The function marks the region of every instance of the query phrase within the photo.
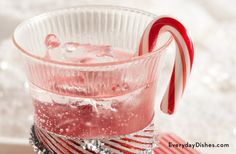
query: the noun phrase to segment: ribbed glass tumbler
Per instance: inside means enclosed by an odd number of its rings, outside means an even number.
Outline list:
[[[63,57],[51,55],[51,58],[46,58],[48,50],[54,48],[58,48],[66,44],[78,44],[100,46],[109,46],[115,49],[126,52],[131,55],[137,51],[142,34],[149,22],[153,20],[156,16],[150,13],[130,8],[107,6],[82,6],[78,7],[54,11],[34,17],[20,24],[15,31],[13,39],[15,44],[20,50],[24,58],[26,72],[30,86],[32,100],[34,107],[35,132],[39,140],[44,144],[47,149],[53,153],[151,153],[155,146],[157,134],[154,121],[155,111],[155,97],[156,90],[161,91],[162,86],[157,86],[159,77],[161,73],[161,67],[165,60],[161,60],[167,52],[163,52],[171,41],[170,37],[163,41],[157,48],[158,52],[154,52],[146,55],[125,59],[118,61],[112,61],[101,63],[85,63],[65,60]],[[68,53],[72,58],[78,54]]]

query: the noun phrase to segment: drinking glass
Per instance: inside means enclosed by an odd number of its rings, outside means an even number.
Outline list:
[[[164,79],[163,75],[166,68],[172,68],[174,61],[167,58],[175,47],[170,47],[172,43],[172,37],[168,34],[164,34],[157,43],[155,48],[155,52],[118,61],[114,61],[101,63],[79,63],[67,61],[60,58],[45,58],[46,52],[55,47],[76,43],[88,45],[106,46],[126,52],[134,55],[138,49],[141,37],[145,29],[150,22],[157,17],[157,15],[136,9],[114,6],[80,6],[72,8],[52,11],[32,18],[24,22],[17,27],[14,33],[13,39],[15,44],[22,54],[25,64],[25,70],[30,86],[32,101],[34,108],[35,131],[38,138],[51,153],[147,153],[151,153],[157,142],[157,123],[154,119],[158,114],[155,104],[160,102],[163,96],[163,91],[165,90],[170,79],[170,72]],[[67,46],[64,53],[71,57],[76,56],[74,46]],[[48,41],[48,36],[52,36]]]

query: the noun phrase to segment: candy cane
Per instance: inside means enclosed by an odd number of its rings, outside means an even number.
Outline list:
[[[154,148],[153,142],[155,142],[155,135],[157,135],[153,128],[151,123],[151,126],[146,129],[142,130],[142,132],[140,132],[133,134],[127,135],[120,138],[106,139],[102,139],[99,141],[103,144],[100,145],[96,145],[96,143],[94,143],[97,147],[100,152],[102,151],[109,154],[112,153],[112,154],[116,153],[133,154],[141,152],[142,152],[146,153],[144,151],[149,149]],[[75,154],[77,153],[92,154],[97,153],[95,149],[89,149],[89,147],[86,147],[85,144],[84,140],[80,139],[71,139],[61,136],[56,135],[48,132],[35,126],[34,127],[33,132],[32,132],[34,136],[33,137],[32,135],[33,141],[39,141],[44,147],[45,148],[52,153],[60,154],[67,153],[71,153]],[[42,146],[41,149],[37,149],[42,151]]]
[[[175,63],[173,69],[173,71],[171,77],[170,82],[162,100],[161,105],[161,110],[166,113],[171,114],[173,113],[177,102],[178,102],[182,95],[186,84],[186,82],[189,77],[191,70],[193,61],[194,53],[193,45],[191,40],[184,26],[178,21],[177,20],[170,17],[161,17],[154,20],[148,25],[143,34],[140,44],[139,49],[136,55],[140,56],[147,53],[152,52],[155,46],[159,33],[167,31],[171,33],[174,38],[176,42],[177,47],[175,59]]]
[[[64,137],[60,137],[55,135],[53,135],[34,126],[34,130],[35,131],[30,134],[33,135],[31,139],[33,145],[36,150],[38,150],[38,153],[49,153],[49,151],[54,154],[62,154],[66,152],[62,152],[61,148],[69,150],[65,153],[82,154],[94,154],[95,152],[83,148],[80,141],[76,140],[66,139]],[[130,135],[129,135],[125,138],[123,138],[112,140],[107,139],[107,141],[101,140],[101,141],[106,144],[103,144],[111,151],[106,153],[119,154],[130,154],[141,153],[143,152],[139,152],[133,151],[135,150],[130,147],[142,148],[151,149],[149,148],[151,147],[146,144],[150,142],[150,140],[148,140],[149,142],[145,143],[145,138],[140,138]],[[158,138],[158,146],[153,149],[154,150],[154,154],[177,153],[184,153],[199,154],[199,152],[194,149],[186,147],[182,148],[183,147],[169,147],[169,143],[178,144],[185,144],[187,143],[174,134],[161,133]],[[143,131],[143,133],[148,133],[146,134],[142,134],[146,136],[154,129],[150,128],[149,128]],[[125,143],[125,147],[119,144],[116,144],[120,142],[121,143]],[[43,143],[43,145],[42,145],[38,143]],[[56,142],[56,141],[60,141],[61,142]]]

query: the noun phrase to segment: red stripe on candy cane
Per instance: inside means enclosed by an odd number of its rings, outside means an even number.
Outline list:
[[[93,154],[95,153],[88,150],[84,149],[83,149],[80,143],[78,143],[79,141],[78,142],[71,140],[67,140],[70,145],[73,146],[79,150],[83,153],[89,154]]]
[[[96,153],[90,150],[86,149],[85,149],[81,146],[82,142],[81,141],[76,139],[74,140],[69,139],[51,134],[43,130],[41,130],[35,127],[35,133],[39,141],[40,141],[44,144],[47,149],[53,153],[60,154],[68,153],[79,154],[85,153],[88,154],[94,154]],[[142,141],[136,142],[133,137],[129,136],[125,138],[109,140],[101,140],[104,144],[105,147],[110,149],[112,154],[113,153],[118,154],[124,153],[122,154],[134,154],[140,152],[140,150],[142,150],[150,148],[149,144],[146,144],[146,143]],[[159,138],[158,145],[154,151],[155,154],[198,154],[200,153],[196,150],[191,148],[186,147],[182,148],[178,147],[169,147],[169,141],[173,144],[183,144],[187,143],[174,134],[164,133],[165,134],[160,134],[158,138]]]
[[[117,151],[122,152],[126,154],[135,154],[135,153],[127,151],[124,149],[111,144],[107,143],[104,144],[112,149],[119,150]]]
[[[60,142],[63,147],[64,145],[64,149],[65,148],[69,151],[74,154],[84,154],[82,152],[75,147],[74,146],[70,146],[72,145],[68,143],[67,140],[62,139],[64,138],[52,137],[59,142],[59,144]]]
[[[73,144],[70,140],[66,139],[62,138],[64,137],[59,137],[55,135],[49,134],[48,132],[41,130],[38,131],[40,132],[42,137],[48,139],[46,140],[50,140],[49,141],[45,146],[48,148],[53,147],[54,150],[50,149],[48,149],[52,152],[61,153],[65,153],[66,150],[66,153],[81,154],[85,153],[88,154],[94,154],[94,152],[89,152],[91,151],[85,150],[83,149],[80,144],[77,143],[77,145]],[[60,150],[60,152],[58,152],[56,151]],[[50,145],[49,143],[50,142]]]
[[[169,154],[176,154],[173,150],[168,147],[168,145],[167,145],[162,141],[159,142],[160,147],[161,147],[167,151],[168,153]]]
[[[42,144],[43,142],[44,147],[45,145],[46,147],[50,152],[56,151],[55,148],[54,150],[52,146],[50,142],[49,144],[48,141],[47,141],[42,137],[41,136],[38,132],[35,131],[35,133],[38,139]],[[54,153],[55,153],[56,152],[54,152]]]
[[[41,138],[47,143],[43,145],[46,146],[46,147],[49,151],[50,149],[52,153],[61,154],[63,154],[63,152],[60,148],[60,147],[55,146],[55,144],[48,139],[43,133],[38,130],[38,134],[42,137]]]
[[[127,141],[131,143],[136,143],[146,145],[152,145],[152,143],[148,143],[137,140],[136,140],[129,138],[121,138],[121,140]]]
[[[140,150],[141,151],[146,149],[141,148],[136,145],[136,146],[133,144],[128,143],[124,142],[121,141],[123,140],[110,140],[111,142],[116,143],[122,146],[123,147],[124,147],[136,150]]]
[[[156,154],[166,154],[167,152],[162,148],[161,147],[157,148],[154,152]]]
[[[161,106],[161,110],[166,113],[171,114],[174,112],[175,107],[177,103],[180,99],[183,93],[185,88],[186,82],[190,74],[192,66],[194,54],[194,51],[192,41],[188,35],[186,30],[185,28],[180,22],[173,18],[169,17],[162,17],[154,20],[148,25],[143,34],[141,40],[139,47],[139,49],[136,55],[142,56],[140,55],[146,54],[153,51],[160,32],[170,32],[174,38],[176,42],[177,47],[174,66],[171,77],[170,82],[162,100]]]
[[[67,149],[58,141],[49,134],[50,133],[40,131],[41,133],[42,134],[43,134],[45,138],[46,138],[51,142],[53,146],[57,148],[61,151],[62,151],[63,154],[66,153],[66,154],[70,154],[73,152],[71,152]]]

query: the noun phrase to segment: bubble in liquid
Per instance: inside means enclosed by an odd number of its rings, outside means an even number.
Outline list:
[[[85,125],[88,126],[92,126],[92,123],[90,122],[86,122]]]
[[[62,114],[58,113],[57,116],[60,118],[62,118]]]
[[[40,119],[41,124],[42,123],[44,123],[47,122],[43,119]]]
[[[124,123],[120,123],[120,126],[125,126],[127,124]]]
[[[62,133],[65,131],[62,129],[59,130],[61,134]]]
[[[48,34],[45,39],[45,46],[50,49],[54,48],[59,47],[61,43],[60,42],[60,41],[55,34]]]
[[[123,83],[121,84],[117,84],[112,87],[112,91],[117,92],[123,92],[128,90],[129,89],[129,85],[127,83]]]

